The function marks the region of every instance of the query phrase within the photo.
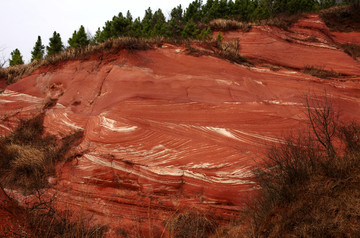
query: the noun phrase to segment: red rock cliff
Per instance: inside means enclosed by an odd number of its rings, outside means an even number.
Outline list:
[[[48,133],[64,136],[71,131],[81,129],[85,132],[83,142],[75,149],[81,156],[70,162],[58,166],[57,177],[51,179],[52,186],[47,193],[55,193],[59,201],[59,207],[69,207],[93,215],[93,223],[110,224],[109,236],[114,236],[119,226],[130,233],[139,230],[150,237],[149,226],[154,234],[162,234],[164,227],[162,221],[179,211],[195,208],[229,219],[233,218],[255,188],[250,176],[250,169],[262,155],[265,147],[287,132],[305,127],[304,102],[305,95],[324,95],[324,90],[340,109],[344,119],[360,120],[360,63],[337,47],[337,41],[346,42],[360,41],[358,33],[333,35],[316,15],[312,15],[295,23],[290,32],[267,26],[254,27],[249,33],[229,32],[224,34],[225,40],[238,39],[240,43],[240,53],[256,63],[254,67],[239,65],[211,56],[197,57],[187,54],[184,47],[166,44],[153,50],[130,52],[125,50],[109,55],[93,55],[87,60],[76,60],[42,68],[7,88],[0,96],[0,115],[9,119],[1,125],[2,134],[6,134],[16,125],[18,118],[27,117],[38,112],[49,99],[57,99],[56,105],[46,111],[45,124]],[[342,74],[339,78],[323,79],[302,73],[302,69],[311,66]]]

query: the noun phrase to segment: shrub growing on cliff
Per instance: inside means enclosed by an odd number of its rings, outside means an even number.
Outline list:
[[[209,237],[213,232],[214,234],[217,224],[205,215],[199,212],[195,211],[186,212],[179,214],[175,217],[167,221],[166,226],[170,232],[170,237],[175,238],[205,238]]]
[[[276,237],[280,235],[286,237],[290,236],[299,237],[345,237],[360,233],[360,206],[360,191],[359,187],[360,179],[360,126],[355,123],[344,125],[337,121],[338,116],[326,99],[324,105],[307,103],[309,121],[313,133],[287,139],[284,144],[280,144],[271,148],[262,168],[255,170],[255,176],[261,189],[261,196],[259,202],[255,203],[252,222],[253,228],[251,232],[256,237]],[[335,146],[335,141],[341,142],[341,146]]]
[[[360,58],[360,46],[359,44],[347,43],[340,46],[343,48],[344,52],[351,56],[352,57],[356,60],[359,56]]]
[[[305,66],[303,70],[301,71],[304,72],[306,74],[312,75],[312,76],[325,79],[337,78],[341,76],[341,74],[336,72],[323,69],[323,67],[319,66]]]
[[[209,26],[210,26],[212,30],[226,31],[230,31],[239,29],[243,32],[247,32],[250,31],[251,27],[252,24],[247,22],[240,22],[235,20],[223,19],[216,19],[209,22]]]
[[[31,192],[44,187],[47,185],[47,177],[53,173],[55,164],[64,159],[64,157],[71,147],[73,145],[78,142],[82,136],[82,132],[76,132],[69,136],[64,137],[59,141],[53,136],[43,136],[43,121],[44,115],[42,114],[28,120],[22,120],[16,130],[7,136],[0,138],[0,182],[3,187],[20,188],[25,192],[23,193]]]
[[[38,237],[49,238],[55,237],[62,238],[99,238],[104,237],[108,227],[104,225],[100,225],[90,226],[90,219],[83,218],[81,213],[76,215],[70,211],[60,212],[56,210],[53,200],[44,198],[43,194],[38,193],[37,197],[37,201],[35,201],[25,209],[27,222],[31,231]],[[20,229],[17,235],[23,233]]]

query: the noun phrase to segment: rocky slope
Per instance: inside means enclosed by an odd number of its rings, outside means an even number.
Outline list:
[[[224,32],[225,40],[239,39],[240,45],[240,54],[256,64],[252,66],[238,65],[210,55],[194,56],[189,54],[184,46],[165,44],[152,50],[142,51],[122,50],[116,54],[94,54],[86,60],[73,60],[41,68],[12,85],[8,86],[0,96],[1,134],[7,134],[15,127],[20,118],[28,118],[41,111],[46,102],[56,101],[55,105],[46,110],[45,125],[47,133],[63,136],[75,130],[84,130],[84,140],[73,151],[77,158],[58,166],[56,177],[48,179],[52,186],[46,190],[48,194],[56,194],[59,208],[70,208],[92,217],[92,222],[110,225],[109,236],[138,233],[147,236],[166,234],[163,221],[180,211],[195,209],[207,212],[222,220],[231,220],[256,190],[256,185],[250,180],[251,168],[263,155],[268,144],[281,142],[278,138],[292,130],[303,130],[306,126],[306,118],[303,104],[306,97],[324,96],[324,91],[340,110],[345,120],[360,120],[360,62],[339,49],[339,43],[359,43],[360,33],[331,33],[317,15],[310,15],[296,23],[287,31],[272,26],[256,26],[249,32]],[[304,73],[304,69],[310,67],[335,73],[336,77],[324,79]],[[11,195],[21,199],[21,195],[13,191],[5,190]]]

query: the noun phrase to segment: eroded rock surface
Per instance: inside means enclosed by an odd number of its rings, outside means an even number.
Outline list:
[[[57,195],[59,207],[72,209],[93,215],[93,223],[110,224],[109,235],[138,232],[146,236],[164,233],[164,220],[179,211],[196,208],[225,219],[233,219],[241,207],[249,198],[256,188],[250,177],[250,170],[263,155],[267,145],[279,142],[278,138],[292,130],[303,130],[306,126],[305,110],[303,105],[305,97],[324,96],[324,91],[340,109],[344,120],[360,120],[360,63],[341,50],[322,21],[314,14],[293,25],[290,32],[267,26],[255,27],[248,33],[230,32],[224,34],[226,40],[239,39],[241,55],[248,57],[256,63],[253,67],[239,65],[211,56],[196,57],[187,54],[184,47],[167,44],[153,50],[132,52],[124,50],[112,55],[93,55],[87,60],[68,61],[55,66],[44,67],[8,87],[0,96],[0,115],[4,119],[1,125],[1,134],[6,134],[14,128],[20,118],[26,118],[39,112],[46,103],[56,100],[56,104],[46,110],[45,125],[47,133],[63,136],[75,130],[84,130],[84,138],[81,144],[72,151],[79,156],[71,161],[58,165],[57,176],[49,180],[52,185],[47,193]],[[301,72],[305,66],[316,66],[342,74],[340,78],[321,79]],[[352,37],[336,35],[344,41]]]

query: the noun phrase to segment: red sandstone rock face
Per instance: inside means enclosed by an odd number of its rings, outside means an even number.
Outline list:
[[[241,47],[240,53],[243,55],[261,62],[298,69],[301,69],[307,66],[311,66],[348,75],[360,75],[360,70],[359,63],[355,61],[348,55],[342,51],[338,50],[337,43],[358,43],[360,35],[357,33],[337,33],[334,39],[333,34],[335,33],[331,33],[318,15],[310,15],[305,18],[301,19],[290,28],[288,32],[275,27],[265,26],[255,26],[249,33],[235,32],[230,32],[225,34],[225,39],[239,39]]]
[[[115,236],[119,227],[130,233],[139,232],[146,236],[164,233],[164,225],[162,221],[179,211],[195,208],[220,216],[225,220],[233,218],[246,200],[251,196],[255,187],[250,178],[250,169],[263,154],[265,145],[278,142],[278,138],[292,130],[306,128],[303,103],[305,95],[324,95],[324,90],[340,109],[344,118],[359,120],[360,116],[360,64],[342,51],[336,48],[336,43],[321,20],[315,14],[296,23],[290,32],[267,26],[256,27],[248,33],[229,32],[224,35],[226,39],[239,38],[242,54],[261,64],[251,67],[233,64],[225,60],[209,56],[196,57],[187,55],[184,48],[166,44],[154,50],[135,52],[122,51],[115,55],[102,56],[102,61],[96,55],[85,61],[71,61],[55,66],[40,69],[7,88],[0,96],[0,116],[10,118],[1,125],[2,134],[6,134],[16,125],[18,118],[30,116],[39,111],[49,99],[57,99],[57,104],[46,111],[45,124],[48,133],[63,136],[74,130],[82,129],[85,133],[83,142],[73,151],[82,155],[74,160],[58,166],[56,178],[51,178],[52,187],[47,193],[55,193],[59,201],[59,207],[75,209],[93,217],[93,223],[110,224],[109,236]],[[318,66],[350,76],[342,79],[320,79],[297,71],[305,66]],[[265,63],[285,67],[274,70],[260,65]]]
[[[18,237],[21,235],[30,237],[32,236],[30,231],[27,227],[24,210],[21,208],[13,201],[9,198],[0,186],[0,237]]]

